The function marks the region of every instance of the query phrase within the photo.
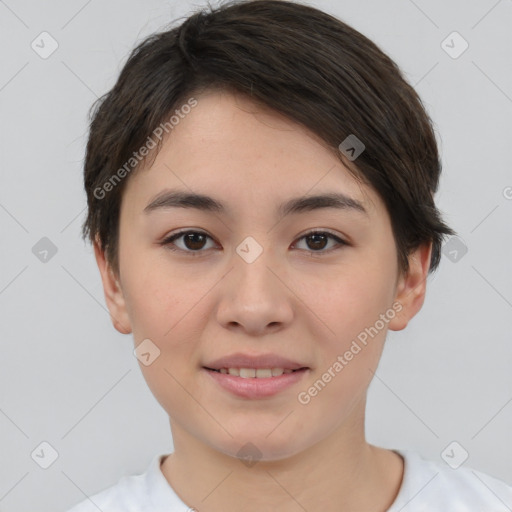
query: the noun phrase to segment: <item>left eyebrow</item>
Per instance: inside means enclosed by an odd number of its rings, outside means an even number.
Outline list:
[[[325,193],[320,195],[304,196],[290,199],[280,205],[277,209],[277,213],[279,217],[283,217],[287,215],[313,211],[314,210],[330,208],[353,211],[368,215],[368,213],[362,203],[342,193]],[[191,208],[203,211],[213,212],[223,214],[228,213],[228,209],[222,202],[207,195],[176,190],[165,190],[154,197],[148,205],[144,208],[144,212],[147,213],[160,209],[164,209],[177,207],[182,208]]]
[[[321,195],[305,196],[291,199],[280,205],[278,209],[279,216],[285,216],[290,214],[307,212],[319,209],[330,208],[344,210],[350,210],[369,215],[362,203],[342,193],[326,193]]]

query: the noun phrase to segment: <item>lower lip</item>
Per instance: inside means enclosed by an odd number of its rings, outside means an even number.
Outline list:
[[[309,369],[303,369],[279,376],[266,378],[244,378],[228,374],[225,374],[204,368],[202,369],[208,374],[223,388],[240,397],[252,399],[264,398],[274,395],[300,381]]]

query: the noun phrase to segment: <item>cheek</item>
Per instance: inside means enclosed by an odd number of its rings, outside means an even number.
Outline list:
[[[394,293],[394,284],[392,272],[386,272],[386,262],[370,265],[368,259],[339,273],[337,279],[325,279],[321,294],[317,292],[310,297],[317,297],[313,304],[308,304],[318,315],[326,329],[322,328],[326,335],[317,337],[317,342],[320,349],[321,357],[315,373],[316,388],[321,389],[322,397],[317,404],[332,402],[343,406],[340,410],[346,411],[360,399],[367,389],[381,356],[389,322],[394,316],[395,312],[392,308]]]
[[[159,252],[139,249],[135,248],[132,252],[127,250],[123,262],[126,306],[131,320],[135,341],[138,342],[142,339],[147,338],[163,339],[170,335],[180,319],[184,318],[202,292],[200,282],[193,279],[184,279],[183,273],[178,272],[177,268],[166,264],[161,258]]]
[[[311,298],[307,303],[311,310],[317,313],[328,329],[329,338],[344,340],[357,336],[359,332],[372,325],[379,319],[379,315],[386,312],[392,304],[394,290],[392,281],[384,271],[372,271],[368,265],[360,267],[352,267],[324,280],[321,286],[321,294],[319,290],[320,283],[316,283],[315,290],[313,286],[307,295]]]
[[[327,336],[317,336],[320,359],[309,383],[302,390],[304,394],[298,403],[312,402],[310,412],[316,416],[324,414],[326,407],[341,422],[363,400],[378,365],[384,345],[388,324],[380,315],[388,313],[387,321],[391,320],[395,311],[391,309],[390,296],[387,285],[377,288],[368,275],[354,273],[351,278],[344,281],[345,288],[340,289],[339,284],[331,289],[326,290],[325,298],[315,306],[323,321],[329,328]]]
[[[185,275],[183,271],[155,259],[151,260],[147,254],[137,260],[135,252],[127,261],[132,264],[131,271],[127,267],[130,277],[127,281],[127,301],[135,345],[148,338],[157,346],[160,353],[157,359],[149,366],[140,365],[144,375],[153,391],[162,386],[169,388],[169,384],[172,380],[169,373],[178,377],[185,377],[185,373],[195,369],[197,341],[200,337],[205,319],[204,306],[206,302],[200,300],[212,285],[199,277]]]
[[[156,399],[165,410],[184,410],[190,406],[190,397],[183,389],[183,384],[189,381],[196,371],[197,343],[202,327],[201,304],[198,300],[206,291],[200,281],[191,281],[162,268],[155,264],[144,269],[139,266],[140,271],[133,274],[133,278],[129,284],[129,304],[135,345],[149,338],[157,347],[159,354],[149,366],[139,363],[143,376]]]

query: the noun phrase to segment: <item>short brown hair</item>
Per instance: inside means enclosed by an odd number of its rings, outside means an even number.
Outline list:
[[[369,39],[340,20],[313,7],[289,1],[271,0],[234,0],[214,9],[210,6],[193,14],[178,26],[149,36],[132,51],[114,87],[93,105],[84,169],[84,181],[88,204],[88,213],[82,229],[83,239],[97,240],[113,270],[118,273],[118,244],[120,205],[128,171],[125,163],[132,161],[133,172],[149,158],[136,162],[133,155],[159,126],[166,122],[172,112],[196,92],[214,88],[239,92],[305,126],[332,148],[354,176],[371,186],[382,198],[389,213],[395,239],[400,271],[408,270],[408,254],[424,243],[432,242],[431,273],[438,267],[443,236],[455,233],[443,221],[434,201],[439,182],[441,165],[432,122],[415,90],[405,81],[398,66]],[[350,162],[338,146],[350,135],[355,136],[366,146],[356,161]],[[154,157],[162,144],[159,139],[156,150],[151,153]]]

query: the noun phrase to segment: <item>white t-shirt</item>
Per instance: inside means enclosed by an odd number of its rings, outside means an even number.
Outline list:
[[[394,450],[404,458],[404,474],[397,498],[387,512],[512,512],[512,487],[499,480],[464,466],[454,470],[447,465],[426,460],[415,452],[404,450]],[[74,506],[69,512],[154,512],[190,512],[194,510],[183,502],[168,483],[160,469],[161,460],[166,455],[156,455],[148,468],[143,474],[122,477],[117,484],[96,494]]]

